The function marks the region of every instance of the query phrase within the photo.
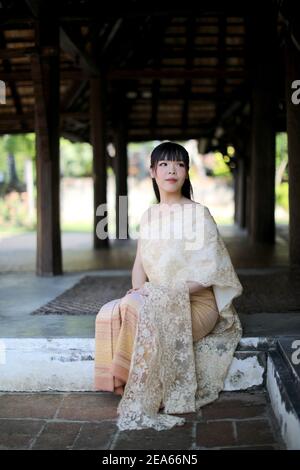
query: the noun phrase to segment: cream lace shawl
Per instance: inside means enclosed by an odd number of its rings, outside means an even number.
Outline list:
[[[139,318],[128,380],[121,400],[118,407],[118,426],[120,430],[150,428],[160,431],[184,424],[185,418],[169,415],[194,412],[206,404],[215,400],[222,389],[233,355],[242,335],[241,324],[236,311],[232,303],[232,299],[242,294],[242,287],[232,265],[230,257],[208,208],[198,203],[184,205],[184,214],[182,205],[167,213],[153,206],[142,216],[139,235],[142,261],[148,280],[144,286],[148,293],[143,299],[143,304],[139,312]],[[198,282],[207,287],[212,284],[220,316],[215,328],[210,334],[193,344],[189,290],[185,281],[189,280]],[[164,412],[159,412],[160,403],[164,404]]]

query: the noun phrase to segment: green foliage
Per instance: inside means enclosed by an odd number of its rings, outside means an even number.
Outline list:
[[[8,167],[7,160],[9,154],[13,154],[15,158],[16,170],[18,177],[21,181],[24,181],[25,160],[35,158],[35,135],[36,134],[32,133],[25,134],[7,135],[0,136],[0,172],[4,173],[6,181],[8,178]]]
[[[289,209],[289,204],[288,193],[289,187],[288,182],[284,182],[282,183],[276,187],[276,204],[280,205],[281,206],[286,210],[288,211]]]
[[[60,161],[61,175],[71,177],[91,176],[92,172],[92,148],[90,144],[86,143],[72,143],[66,139],[62,138],[60,140]]]
[[[287,211],[289,210],[289,202],[288,193],[289,189],[288,178],[288,152],[287,133],[276,133],[276,180],[277,180],[275,189],[276,199],[276,204],[282,207]]]
[[[212,171],[212,175],[217,177],[218,176],[228,176],[231,174],[229,166],[225,163],[223,156],[220,152],[215,152],[214,155],[215,160],[214,165]]]
[[[0,137],[0,172],[4,173],[5,179],[6,181],[8,178],[8,155],[13,154],[15,158],[16,169],[19,180],[24,182],[25,164],[25,160],[30,159],[35,159],[36,152],[35,149],[35,136],[34,132],[29,134],[11,135],[5,135]],[[60,140],[60,168],[62,176],[72,176],[76,177],[85,176],[91,176],[92,172],[92,149],[90,144],[86,143],[72,143],[66,139],[62,138]],[[35,176],[35,164],[34,167],[34,178]]]
[[[28,210],[27,193],[20,193],[13,191],[6,195],[5,198],[0,198],[0,223],[1,229],[10,228],[23,228],[29,230],[33,230],[36,225],[36,220],[31,220],[28,216]]]
[[[288,150],[287,135],[286,131],[281,133],[277,133],[276,136],[276,168],[278,168],[281,162],[288,159]],[[287,178],[287,173],[285,175]]]
[[[29,159],[35,160],[35,134],[14,135],[5,135],[0,138],[0,170],[4,175],[4,183],[0,184],[0,227],[5,230],[21,228],[31,230],[35,228],[36,220],[30,220],[29,215],[28,201],[26,192],[9,191],[7,194],[9,174],[8,173],[8,154],[14,154],[17,175],[20,182],[20,187],[23,187],[25,182],[25,162]],[[80,143],[73,144],[66,139],[60,138],[60,147],[61,155],[60,162],[61,175],[70,177],[90,176],[92,172],[92,152],[90,144]],[[36,165],[33,163],[34,193],[34,200],[36,200]]]

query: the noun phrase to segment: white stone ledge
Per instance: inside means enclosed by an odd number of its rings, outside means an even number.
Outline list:
[[[20,338],[0,338],[0,391],[93,391],[94,357],[94,350],[95,342],[94,338]],[[258,355],[252,350],[247,353],[246,351],[237,352],[228,373],[225,384],[225,390],[242,390],[263,384],[263,367],[260,363]],[[255,345],[256,338],[250,344]]]

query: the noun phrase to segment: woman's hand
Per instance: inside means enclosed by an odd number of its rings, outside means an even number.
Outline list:
[[[206,288],[206,287],[201,284],[194,281],[186,281],[187,284],[189,288],[189,293],[190,295],[196,293],[200,293],[202,290]]]
[[[128,290],[125,295],[129,294],[139,289],[140,288],[132,288]]]
[[[132,288],[127,291],[125,295],[129,294],[133,292],[137,292],[141,294],[142,295],[146,295],[147,297],[148,293],[147,290],[143,284],[141,287],[136,288]]]

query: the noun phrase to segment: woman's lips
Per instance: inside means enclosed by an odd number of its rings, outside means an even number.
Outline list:
[[[171,183],[175,183],[178,181],[174,179],[168,179],[166,181]]]

